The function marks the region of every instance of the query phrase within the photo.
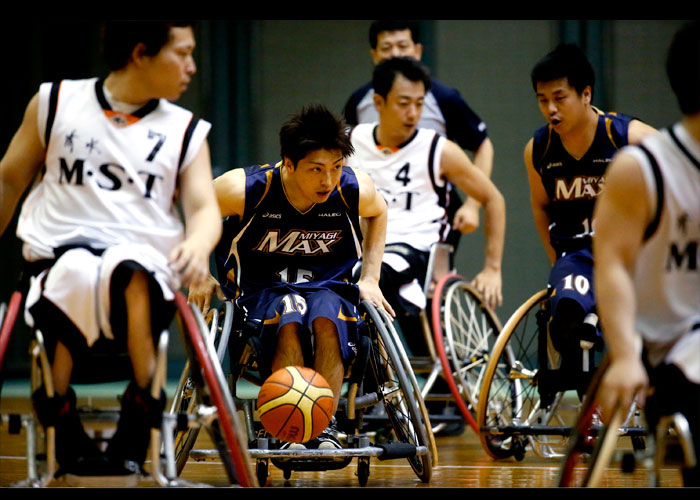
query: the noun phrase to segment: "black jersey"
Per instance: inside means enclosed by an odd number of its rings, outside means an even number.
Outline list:
[[[546,125],[534,133],[532,160],[535,170],[540,174],[542,182],[550,201],[547,209],[550,221],[550,241],[557,252],[570,251],[591,245],[591,222],[595,200],[603,187],[606,169],[618,149],[628,144],[628,126],[633,117],[619,114],[596,111],[599,115],[596,135],[590,147],[583,157],[577,160],[566,151],[559,135]]]
[[[289,202],[282,186],[280,166],[263,165],[246,167],[245,209],[242,219],[229,217],[224,224],[224,234],[215,252],[220,284],[228,298],[236,299],[268,289],[283,286],[298,288],[327,288],[354,302],[358,296],[357,287],[351,283],[352,268],[361,257],[362,238],[359,219],[359,184],[352,169],[344,166],[339,184],[326,202],[312,206],[308,211],[302,213]]]

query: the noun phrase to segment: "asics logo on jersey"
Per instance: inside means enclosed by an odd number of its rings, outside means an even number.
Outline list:
[[[107,191],[116,191],[120,190],[127,185],[134,185],[136,181],[126,174],[124,167],[114,163],[105,163],[95,168],[85,167],[85,160],[77,157],[71,166],[65,158],[60,158],[60,163],[59,184],[73,184],[77,186],[84,186],[85,176],[93,178],[95,183],[98,187]],[[143,179],[143,193],[144,198],[152,198],[152,191],[156,180],[164,178],[162,176],[142,170],[138,172],[139,177]]]
[[[255,248],[256,251],[271,253],[312,255],[319,254],[331,253],[331,246],[342,239],[342,231],[333,231],[319,232],[296,230],[290,230],[281,240],[279,230],[269,230]]]
[[[569,184],[566,179],[560,178],[555,179],[555,200],[591,199],[597,197],[601,192],[605,179],[601,176],[578,176],[573,178]]]

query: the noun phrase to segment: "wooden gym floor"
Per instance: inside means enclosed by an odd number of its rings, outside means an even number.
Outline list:
[[[496,461],[487,456],[474,432],[468,427],[461,436],[437,437],[438,464],[433,470],[432,481],[428,484],[420,482],[406,460],[379,461],[372,458],[367,488],[550,488],[556,485],[559,463],[554,459],[542,459],[529,452],[522,461],[508,460]],[[296,488],[361,488],[355,475],[357,463],[354,459],[346,468],[335,471],[313,472],[293,472],[289,480],[284,479],[282,472],[270,463],[267,488],[291,487]],[[0,429],[0,487],[7,487],[26,477],[25,434],[9,435],[5,424]],[[228,486],[223,468],[217,458],[204,461],[189,460],[180,478],[197,483],[220,487]],[[626,488],[647,487],[647,472],[641,467],[632,474],[622,473],[618,463],[613,463],[606,472],[602,487],[609,488]],[[0,404],[0,413],[4,415],[11,412],[27,412],[28,397],[11,390],[4,391]],[[661,470],[661,487],[676,487],[681,485],[679,471],[673,468]],[[204,431],[194,447],[200,449],[213,449]],[[150,481],[143,481],[137,487],[149,487],[155,484]],[[79,404],[86,404],[79,392]],[[51,486],[61,486],[60,480]]]

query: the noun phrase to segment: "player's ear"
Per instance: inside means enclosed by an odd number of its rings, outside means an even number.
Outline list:
[[[384,98],[380,95],[376,93],[374,93],[373,97],[374,107],[378,110],[376,111],[380,111],[381,107],[384,103],[385,102]]]
[[[422,56],[422,48],[423,50],[422,44],[418,43],[416,43],[414,47],[414,55],[416,60],[420,61]]]
[[[591,94],[592,94],[590,86],[586,86],[583,91],[582,94],[585,100],[586,100],[586,104],[591,104]]]
[[[131,61],[139,67],[143,64],[144,58],[147,57],[146,52],[146,46],[143,42],[138,42],[134,47],[131,54]]]

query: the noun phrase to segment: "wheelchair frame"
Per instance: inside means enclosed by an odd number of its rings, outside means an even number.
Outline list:
[[[368,360],[356,359],[346,380],[347,389],[345,397],[341,397],[339,404],[339,421],[346,427],[347,447],[342,449],[278,449],[278,440],[266,436],[255,418],[254,399],[234,399],[244,416],[249,444],[248,454],[255,463],[258,482],[263,486],[266,482],[270,463],[282,470],[286,479],[290,479],[292,471],[327,470],[342,469],[357,457],[357,475],[360,486],[366,486],[370,473],[370,458],[381,460],[406,458],[421,481],[430,482],[432,469],[437,459],[437,449],[418,385],[390,317],[366,301],[361,301],[360,310],[369,331]],[[240,331],[235,336],[223,331],[234,323],[229,317],[234,311],[229,301],[223,304],[223,328],[218,327],[222,314],[217,311],[212,317],[212,330],[218,330],[219,353],[223,352],[221,342],[242,340],[247,343],[241,350],[240,366],[231,377],[233,388],[239,378],[248,380],[259,386],[263,381],[248,372],[256,369],[255,351]],[[365,422],[389,424],[394,434],[405,441],[397,443],[372,443],[372,433],[362,433],[359,429]],[[181,459],[188,456],[196,460],[206,460],[215,454],[214,450],[192,449],[194,440],[185,438],[180,441],[181,447],[176,452]],[[383,403],[384,415],[366,415],[364,411]],[[375,390],[364,392],[372,382],[365,374],[367,370],[374,375]],[[352,424],[357,425],[353,432],[347,432]],[[181,387],[186,388],[188,382],[182,382]],[[183,381],[188,375],[183,372]]]
[[[210,433],[224,464],[230,483],[240,486],[256,486],[257,482],[247,459],[245,439],[240,439],[240,428],[227,385],[221,374],[221,367],[209,348],[197,316],[198,310],[188,305],[182,293],[178,291],[174,294],[177,310],[176,317],[189,357],[189,362],[197,368],[193,372],[193,380],[200,394],[190,412],[164,413],[161,429],[151,429],[151,442],[148,456],[151,460],[149,471],[156,484],[162,486],[207,486],[177,479],[173,438],[177,429],[205,427]],[[20,487],[45,487],[56,479],[55,428],[42,429],[33,413],[27,414],[9,414],[1,419],[7,421],[10,433],[19,433],[23,427],[26,433],[27,467],[27,478],[13,485]],[[34,338],[31,345],[31,392],[43,384],[49,397],[54,393],[49,360],[41,331],[34,329]],[[21,308],[23,299],[21,292],[15,290],[7,308],[0,307],[0,322],[0,370],[7,345]],[[141,475],[117,476],[76,476],[66,473],[64,481],[82,486],[134,486],[139,480]],[[164,330],[160,335],[157,347],[156,371],[152,385],[152,394],[157,398],[166,381],[168,330]],[[120,411],[108,409],[78,408],[83,423],[108,422],[117,423]]]
[[[547,327],[549,298],[550,291],[545,289],[535,293],[516,310],[506,323],[495,345],[486,369],[477,411],[477,420],[482,447],[492,458],[501,459],[512,457],[522,461],[528,448],[543,458],[563,458],[566,449],[568,437],[572,433],[581,405],[578,400],[572,405],[565,396],[569,389],[560,387],[548,376],[551,348]],[[642,446],[646,429],[638,425],[629,425],[630,421],[638,419],[638,412],[631,412],[621,426],[621,435],[632,437],[634,446]],[[585,361],[590,355],[585,354],[592,346],[588,344],[583,344]],[[547,398],[542,405],[543,394]]]
[[[430,415],[434,433],[439,431],[448,423],[463,419],[477,434],[479,429],[476,423],[476,410],[483,372],[492,347],[502,327],[497,315],[484,303],[480,295],[465,278],[452,272],[451,257],[453,246],[443,243],[436,243],[431,248],[425,282],[424,291],[430,306],[420,314],[429,355],[428,359],[415,357],[409,359],[417,374],[427,374],[422,392],[425,402],[436,401],[454,402],[460,414],[455,416]],[[439,377],[444,380],[449,390],[449,394],[431,393]]]
[[[559,487],[602,487],[604,471],[612,461],[621,462],[623,472],[632,472],[640,462],[648,471],[648,487],[660,487],[660,474],[669,440],[675,436],[683,453],[684,464],[688,467],[694,467],[697,462],[687,420],[681,413],[663,416],[658,423],[655,435],[644,430],[631,439],[645,437],[645,442],[634,446],[632,451],[615,450],[619,438],[630,433],[621,425],[630,419],[630,415],[636,411],[636,403],[629,409],[619,407],[615,408],[609,423],[605,425],[600,424],[593,416],[597,414],[596,396],[605,373],[610,365],[607,355],[596,373],[587,392],[581,412],[573,429],[566,454],[560,468],[557,482]]]

